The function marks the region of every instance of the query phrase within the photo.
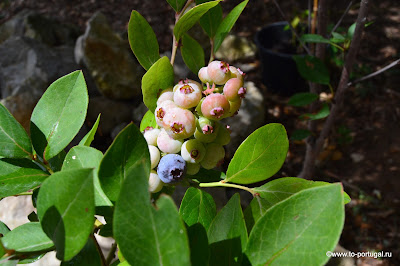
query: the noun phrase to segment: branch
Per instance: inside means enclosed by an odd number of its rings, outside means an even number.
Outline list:
[[[289,26],[291,30],[298,40],[301,45],[307,53],[309,55],[311,55],[311,53],[307,46],[305,44],[300,38],[300,37],[291,24],[287,19],[276,0],[273,0],[276,7],[281,15],[285,21],[287,21]]]
[[[336,30],[339,26],[343,20],[344,18],[347,14],[353,3],[353,1],[350,1],[350,2],[347,7],[346,9],[339,20],[334,27],[329,35],[329,36],[333,35],[331,34],[336,31]]]
[[[379,70],[369,74],[365,76],[348,83],[347,86],[351,86],[355,84],[373,77],[378,75],[382,73],[399,64],[400,64],[400,59],[399,59],[395,61],[386,66]]]
[[[306,149],[306,156],[301,173],[300,172],[299,177],[306,178],[310,178],[314,172],[315,162],[323,146],[325,140],[328,136],[333,126],[335,119],[339,112],[339,110],[344,99],[344,95],[347,88],[350,73],[360,46],[362,33],[363,31],[368,9],[368,0],[361,0],[361,3],[356,23],[355,33],[346,57],[345,63],[342,72],[335,97],[332,105],[331,112],[324,124],[321,132],[315,143]]]

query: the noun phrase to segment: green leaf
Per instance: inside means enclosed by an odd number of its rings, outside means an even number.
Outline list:
[[[149,110],[154,113],[156,108],[157,104],[156,104],[159,92],[165,89],[172,87],[174,83],[174,71],[172,66],[168,58],[164,56],[151,66],[151,67],[144,75],[142,79],[142,87],[143,101]]]
[[[32,151],[31,142],[25,130],[4,106],[0,103],[0,156],[8,158],[32,158]]]
[[[326,103],[324,103],[323,106],[320,111],[319,111],[315,114],[308,113],[306,114],[301,115],[300,118],[303,119],[316,120],[326,118],[330,113],[329,105]]]
[[[219,2],[217,5],[209,10],[201,17],[199,21],[201,26],[206,33],[209,37],[209,38],[213,38],[215,35],[217,31],[217,29],[220,24],[222,20],[222,16],[223,14],[221,6]],[[209,0],[196,0],[196,5],[200,4],[211,1]]]
[[[130,175],[125,179],[115,208],[114,217],[114,225],[113,230],[120,249],[126,260],[132,265],[190,265],[190,258],[188,241],[184,224],[180,218],[176,207],[172,199],[168,196],[162,195],[157,202],[156,209],[152,206],[148,189],[149,166],[147,161],[141,160],[132,169],[135,175]]]
[[[348,31],[347,35],[350,40],[352,40],[352,38],[353,38],[356,26],[356,23],[354,23],[348,28]]]
[[[167,1],[170,5],[175,11],[177,13],[179,13],[182,9],[187,1],[188,0],[167,0]]]
[[[297,93],[295,94],[289,99],[288,104],[290,105],[299,107],[300,106],[305,106],[310,104],[315,101],[319,98],[318,94],[312,93],[308,93],[304,92],[306,93]]]
[[[142,15],[133,9],[129,22],[128,27],[128,37],[131,48],[137,59],[144,69],[148,70],[160,57],[159,52],[159,45],[155,34],[152,28],[146,20]]]
[[[330,40],[331,42],[338,43],[342,43],[346,41],[346,37],[345,37],[342,35],[336,32],[332,32],[332,36],[333,36]]]
[[[149,110],[148,110],[143,117],[140,124],[140,131],[143,132],[147,127],[151,127],[155,128],[157,127],[157,123],[156,122],[154,113],[153,113]]]
[[[260,195],[254,198],[244,212],[247,228],[249,232],[254,224],[264,215],[267,210],[276,204],[297,193],[303,190],[315,187],[329,185],[330,183],[319,181],[311,181],[295,177],[288,177],[284,178],[277,179],[267,183],[260,187],[253,188],[254,192],[258,193]]]
[[[255,131],[240,145],[235,154],[228,167],[226,181],[241,184],[247,184],[265,180],[275,174],[281,167],[286,159],[289,143],[285,129],[282,124],[271,123],[260,128]]]
[[[48,174],[41,170],[41,168],[31,161],[27,159],[15,159],[1,158],[0,161],[0,198],[15,195],[19,193],[25,192],[38,186],[48,177]]]
[[[55,172],[60,171],[62,167],[66,154],[66,153],[63,149],[61,152],[52,158],[48,161],[51,169]]]
[[[258,220],[250,234],[248,243],[246,249],[246,254],[252,265],[324,265],[330,257],[326,257],[326,252],[334,249],[339,239],[344,223],[344,215],[343,192],[342,188],[340,184],[331,184],[301,191],[269,209],[262,218]]]
[[[9,232],[10,232],[10,230],[6,224],[4,224],[1,220],[0,222],[0,258],[3,257],[4,254],[6,254],[6,250],[4,250],[4,248],[1,242],[1,238]],[[0,261],[1,263],[1,258]]]
[[[92,128],[84,137],[80,142],[79,145],[88,146],[90,146],[93,140],[94,140],[95,134],[96,134],[100,119],[101,114],[99,114]]]
[[[297,129],[299,130],[295,130],[292,134],[290,138],[290,140],[302,140],[306,138],[312,134],[311,131],[302,129]]]
[[[37,104],[31,116],[31,125],[30,129],[34,149],[40,157],[44,157],[44,159],[48,160],[55,156],[65,148],[72,140],[78,132],[84,122],[86,115],[88,103],[88,97],[86,85],[82,71],[76,71],[57,80],[50,85]]]
[[[300,39],[302,42],[319,43],[330,43],[330,41],[322,36],[317,34],[305,34],[301,36]]]
[[[136,175],[136,171],[137,165],[145,164],[148,169],[147,179],[150,173],[150,157],[147,143],[139,129],[132,123],[131,123],[117,135],[114,141],[106,152],[100,164],[99,171],[98,173],[101,185],[103,190],[110,200],[115,202],[117,200],[123,181],[127,178]]]
[[[211,195],[199,189],[191,187],[186,192],[184,197],[182,200],[179,212],[181,217],[187,225],[187,228],[191,253],[191,259],[192,265],[207,265],[209,260],[209,251],[207,233],[211,223],[216,214],[216,205]]]
[[[68,170],[86,168],[93,168],[96,170],[93,172],[94,184],[94,193],[95,206],[112,206],[112,204],[103,191],[100,184],[97,171],[103,156],[102,152],[93,148],[85,146],[74,146],[68,153],[65,159],[62,170]]]
[[[52,241],[43,231],[39,222],[31,222],[22,225],[7,233],[1,240],[3,245],[6,249],[13,250],[17,252],[32,252],[43,251],[52,248],[54,245]]]
[[[212,1],[197,5],[189,10],[179,19],[174,28],[173,32],[177,41],[179,41],[182,36],[204,15],[207,11],[217,5],[220,1],[221,0],[215,0],[217,1]]]
[[[305,79],[312,82],[327,85],[329,85],[330,80],[330,76],[329,71],[325,65],[321,60],[316,57],[307,55],[306,56],[302,55],[294,55],[293,58],[296,62],[297,68],[301,76]]]
[[[60,266],[65,266],[69,265],[73,266],[76,265],[95,266],[102,265],[102,264],[99,252],[93,239],[90,237],[81,251],[74,257],[70,260],[61,262]]]
[[[248,240],[246,227],[241,207],[239,194],[235,194],[221,210],[214,219],[208,231],[208,237],[211,251],[210,260],[210,265],[241,265],[242,259],[242,255],[245,249]]]
[[[205,66],[204,52],[203,49],[199,43],[194,39],[187,34],[184,34],[182,38],[181,54],[185,63],[193,73],[197,75],[201,67]]]
[[[56,257],[61,260],[69,260],[76,256],[84,246],[93,228],[94,220],[94,198],[93,169],[78,169],[61,171],[54,174],[45,180],[40,189],[37,201],[37,210],[40,222],[44,231],[53,241],[56,247],[57,252]]]
[[[245,0],[239,4],[233,9],[231,11],[223,20],[218,27],[217,30],[215,34],[214,45],[214,52],[216,53],[221,45],[223,41],[228,34],[231,30],[234,25],[242,12],[247,4],[249,0]]]

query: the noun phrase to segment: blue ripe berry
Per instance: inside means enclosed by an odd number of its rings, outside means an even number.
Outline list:
[[[185,175],[187,170],[186,163],[184,159],[179,155],[175,154],[168,154],[163,157],[162,157],[160,161],[157,169],[157,173],[160,179],[165,183],[171,183],[180,181]]]

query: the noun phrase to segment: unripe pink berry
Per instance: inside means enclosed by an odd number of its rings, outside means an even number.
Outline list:
[[[228,80],[224,86],[223,91],[223,92],[225,96],[228,101],[235,101],[242,97],[239,95],[239,91],[240,89],[242,94],[243,93],[243,89],[242,87],[243,83],[240,79],[236,78],[232,78]]]
[[[148,145],[152,145],[156,146],[157,144],[157,138],[160,132],[160,129],[154,128],[150,127],[152,128],[146,128],[144,132],[143,133],[144,138],[145,138]]]
[[[201,92],[202,88],[202,87],[200,83],[196,81],[189,79],[183,79],[179,81],[178,84],[176,84],[173,88],[173,92],[177,91],[176,90],[184,85],[188,85],[192,87],[198,87]]]
[[[219,120],[223,118],[224,114],[225,114],[230,111],[230,106],[229,102],[224,95],[218,93],[214,93],[207,96],[204,100],[201,106],[201,111],[204,117],[205,117],[212,120]]]
[[[164,100],[155,110],[155,119],[158,126],[163,127],[164,127],[164,118],[168,112],[174,108],[178,107],[177,106],[173,101],[169,100]]]
[[[154,193],[155,193],[159,192],[162,188],[164,184],[160,179],[158,176],[157,172],[155,170],[151,170],[148,183],[149,183],[149,192]]]
[[[245,74],[244,72],[239,69],[241,68],[237,68],[233,66],[229,66],[229,68],[231,72],[231,78],[237,78],[241,80],[242,82],[243,83],[244,82],[244,78]],[[242,83],[242,86],[244,85]]]
[[[194,139],[191,139],[184,142],[181,148],[181,155],[183,159],[187,162],[192,163],[198,163],[202,161],[205,155],[206,151],[206,150],[203,144],[198,140]]]
[[[227,82],[227,80],[231,78],[231,73],[229,69],[229,64],[226,63],[221,61],[213,61],[208,65],[207,70],[208,77],[210,78],[212,82],[218,85],[222,85]]]
[[[194,134],[195,139],[196,139],[202,142],[203,143],[209,143],[213,142],[216,138],[217,137],[220,126],[220,124],[219,122],[215,122],[214,125],[213,132],[209,134],[203,134],[201,130],[198,130],[196,127],[196,130]]]
[[[210,83],[212,82],[208,75],[207,68],[208,67],[203,67],[199,70],[198,75],[199,79],[204,83]]]
[[[200,115],[196,122],[196,126],[198,130],[202,132],[204,134],[210,134],[214,132],[214,126],[215,122],[206,118]]]
[[[172,88],[168,88],[168,89],[163,90],[160,94],[157,100],[157,106],[160,106],[161,103],[167,100],[173,101],[173,93]]]
[[[165,116],[163,120],[164,128],[169,135],[174,139],[183,139],[191,137],[194,133],[196,128],[196,124],[195,117],[191,111],[177,107],[170,110]]]
[[[192,83],[187,83],[189,84],[180,85],[175,91],[173,95],[173,99],[176,104],[180,107],[188,109],[197,106],[202,97],[202,91],[201,87],[196,84]]]
[[[178,153],[181,149],[182,143],[183,145],[183,140],[176,140],[170,137],[165,130],[166,129],[162,129],[157,139],[157,145],[160,150],[165,153],[170,154],[174,154]]]
[[[229,117],[235,116],[238,112],[241,106],[242,100],[239,98],[238,100],[233,102],[229,102],[230,104],[230,108],[229,112],[227,112],[224,116],[224,118]]]

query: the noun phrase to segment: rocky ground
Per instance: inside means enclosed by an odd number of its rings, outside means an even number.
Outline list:
[[[337,120],[331,136],[327,141],[318,163],[318,169],[315,179],[332,182],[342,182],[353,200],[346,207],[346,221],[340,244],[350,251],[391,251],[394,258],[379,260],[358,260],[357,265],[395,265],[400,263],[400,232],[398,226],[400,218],[400,178],[400,126],[400,90],[398,85],[400,80],[400,69],[395,67],[379,76],[351,87],[346,95],[345,104]],[[34,11],[61,24],[53,31],[65,34],[38,35],[42,45],[24,38],[5,43],[5,31],[0,31],[0,67],[7,68],[12,77],[5,88],[19,88],[19,94],[2,88],[0,96],[3,103],[20,115],[19,121],[27,121],[35,101],[52,80],[82,66],[91,74],[93,80],[88,80],[91,97],[87,128],[95,121],[98,113],[102,112],[103,126],[95,144],[100,149],[107,147],[116,133],[130,120],[138,122],[143,114],[142,108],[132,108],[141,102],[137,95],[113,95],[107,92],[107,86],[100,86],[96,79],[105,78],[96,76],[90,68],[91,63],[83,59],[75,60],[75,40],[87,31],[87,22],[100,10],[110,23],[110,30],[118,32],[123,41],[131,10],[136,9],[149,21],[157,35],[161,52],[169,52],[171,48],[171,31],[174,21],[173,12],[165,1],[114,0],[110,1],[90,0],[86,1],[18,0],[1,0],[0,5],[0,25],[10,22],[24,10]],[[370,1],[369,20],[374,22],[365,31],[354,77],[360,77],[385,66],[400,57],[400,7],[397,0]],[[255,89],[249,102],[252,121],[257,121],[257,125],[273,122],[283,123],[290,137],[296,129],[305,128],[305,123],[298,117],[308,110],[287,106],[288,97],[280,96],[271,92],[262,84],[260,63],[257,56],[247,56],[232,63],[248,68],[247,80],[253,82]],[[265,25],[282,19],[271,0],[255,0],[248,5],[233,30],[236,35],[252,42],[256,32]],[[291,141],[287,162],[277,176],[296,176],[301,169],[305,146],[303,141]],[[282,8],[288,17],[293,17],[306,7],[306,1],[290,1],[282,1]],[[336,1],[330,13],[332,23],[336,22],[346,6],[346,1]],[[29,59],[27,63],[39,71],[29,76],[24,65],[17,65],[21,57]],[[357,4],[342,21],[346,27],[355,21]],[[22,47],[14,57],[4,57],[5,47]],[[17,34],[32,37],[43,25],[37,25]],[[241,1],[223,1],[224,12],[228,11]],[[37,89],[31,98],[25,85],[34,82]],[[126,41],[112,43],[111,47],[129,47]],[[129,56],[121,55],[121,62],[129,61]],[[128,84],[136,81],[127,79],[120,85]],[[25,83],[17,78],[23,74],[26,78]],[[53,47],[50,54],[45,51],[48,46]],[[68,63],[59,64],[59,58]],[[0,75],[0,79],[6,75],[4,71]],[[249,119],[242,115],[243,122]],[[49,23],[44,26],[48,31]],[[34,58],[31,51],[36,51]],[[104,89],[99,91],[96,87]]]

